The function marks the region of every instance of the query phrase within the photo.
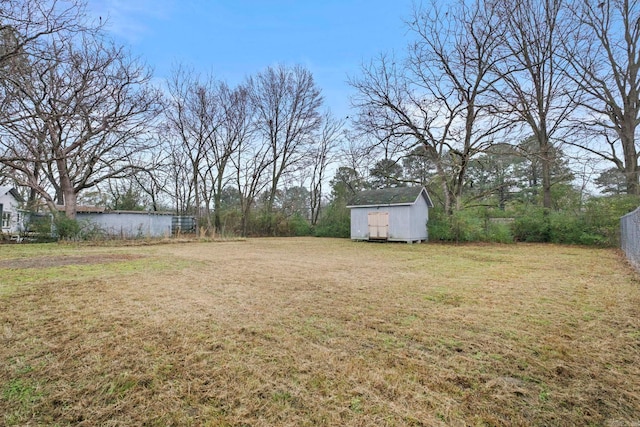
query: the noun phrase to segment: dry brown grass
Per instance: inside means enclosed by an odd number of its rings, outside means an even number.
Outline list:
[[[0,253],[0,425],[55,425],[362,426],[589,425],[624,426],[640,424],[640,283],[617,251],[548,245],[479,245],[461,246],[352,243],[345,240],[302,238],[115,248],[14,245]]]

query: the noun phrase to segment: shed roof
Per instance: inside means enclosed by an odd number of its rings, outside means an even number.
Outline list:
[[[350,201],[347,207],[381,206],[404,205],[410,205],[415,203],[419,197],[423,197],[430,208],[434,206],[425,188],[420,186],[413,187],[404,187],[388,188],[363,191],[356,194]]]

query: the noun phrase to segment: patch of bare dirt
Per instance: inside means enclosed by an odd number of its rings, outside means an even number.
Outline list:
[[[51,256],[43,257],[0,260],[0,268],[14,268],[18,269],[35,268],[48,268],[72,265],[103,264],[138,259],[143,257],[142,255],[126,254],[97,254],[93,255],[73,256]]]

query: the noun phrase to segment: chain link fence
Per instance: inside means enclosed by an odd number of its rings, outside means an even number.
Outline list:
[[[620,221],[621,229],[621,247],[630,263],[638,270],[640,270],[640,208],[639,208],[623,216]]]

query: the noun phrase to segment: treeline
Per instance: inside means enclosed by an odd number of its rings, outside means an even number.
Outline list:
[[[616,244],[618,217],[638,205],[638,154],[635,140],[640,116],[640,58],[638,54],[640,6],[637,1],[481,0],[446,3],[434,1],[416,7],[406,21],[410,40],[405,49],[394,54],[385,53],[364,63],[360,74],[351,77],[353,115],[339,120],[329,112],[311,72],[303,66],[278,65],[253,73],[236,86],[178,64],[160,88],[146,65],[108,37],[101,22],[88,20],[82,0],[26,0],[2,3],[0,25],[0,181],[21,187],[30,209],[58,212],[62,205],[66,218],[74,219],[78,205],[96,205],[115,209],[166,210],[198,217],[199,234],[274,235],[310,234],[348,236],[348,199],[360,189],[424,184],[437,204],[430,221],[430,239],[453,241],[542,241],[591,244]],[[605,196],[591,195],[598,188]]]

